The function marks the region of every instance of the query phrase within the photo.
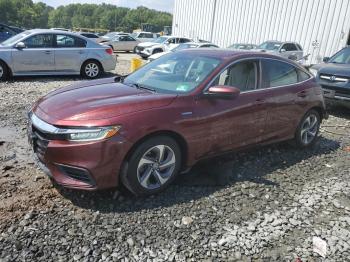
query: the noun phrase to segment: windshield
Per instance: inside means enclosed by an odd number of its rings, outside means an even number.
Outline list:
[[[174,52],[190,48],[196,48],[199,46],[195,44],[181,44],[177,46],[174,48],[170,50]]]
[[[278,50],[280,48],[281,44],[282,43],[274,42],[265,42],[258,46],[258,49],[271,50]]]
[[[350,48],[346,48],[340,51],[332,57],[329,61],[329,63],[349,64],[350,64]]]
[[[163,43],[164,42],[169,38],[165,37],[160,37],[156,39],[152,42],[158,43]]]
[[[123,82],[128,85],[142,86],[160,93],[172,93],[176,94],[187,93],[198,87],[221,62],[219,59],[197,54],[190,54],[186,52],[178,52],[165,55],[142,67],[138,70],[127,77]]]
[[[15,43],[26,36],[30,34],[30,32],[24,32],[19,34],[18,34],[8,39],[1,43],[1,46],[8,46],[6,47],[14,45]]]

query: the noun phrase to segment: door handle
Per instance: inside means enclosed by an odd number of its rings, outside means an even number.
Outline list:
[[[45,54],[51,54],[53,52],[49,51],[45,51]]]
[[[261,105],[265,103],[266,101],[263,99],[257,99],[255,102],[256,105]]]
[[[81,50],[80,49],[79,54],[83,54],[84,52],[85,51]]]

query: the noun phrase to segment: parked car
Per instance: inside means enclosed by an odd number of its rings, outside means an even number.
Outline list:
[[[190,43],[179,44],[179,45],[172,48],[167,51],[159,53],[154,54],[152,55],[148,58],[148,62],[150,62],[164,55],[172,52],[176,52],[182,50],[190,48],[219,48],[218,46],[209,42],[198,42],[200,43],[192,42],[188,42]]]
[[[92,33],[86,32],[78,32],[78,34],[90,39],[97,43],[101,42],[102,41],[102,37],[100,37],[97,35]]]
[[[192,42],[192,40],[188,38],[183,37],[169,36],[161,36],[154,41],[152,42],[139,43],[135,49],[135,52],[139,54],[141,57],[145,59],[154,54],[166,51],[178,45],[178,44]]]
[[[128,33],[118,32],[110,32],[101,37],[102,38],[101,42],[105,42],[110,40],[116,37],[116,36],[123,35],[129,35]]]
[[[244,44],[237,43],[233,44],[228,47],[229,49],[242,50],[251,50],[257,48],[257,46],[253,44]]]
[[[291,60],[296,61],[302,60],[304,56],[302,47],[298,43],[292,42],[267,41],[256,47],[257,51],[259,51],[271,53],[287,58]]]
[[[344,48],[331,57],[332,58],[326,57],[324,59],[324,63],[312,66],[310,70],[315,76],[317,80],[323,89],[325,98],[327,103],[331,105],[338,105],[350,108],[350,46]]]
[[[157,34],[149,32],[139,32],[131,34],[131,36],[138,40],[138,41],[143,42],[148,42],[153,41],[158,38]]]
[[[3,24],[0,23],[0,43],[23,31],[21,28],[15,27],[10,26]]]
[[[302,148],[309,147],[315,143],[321,121],[327,116],[321,88],[310,73],[297,64],[283,58],[262,53],[239,52],[215,49],[188,49],[164,56],[142,67],[124,79],[119,77],[80,83],[51,92],[36,103],[29,114],[29,138],[41,166],[57,183],[67,187],[88,190],[105,189],[123,184],[136,195],[147,195],[159,192],[167,187],[179,173],[187,170],[201,159],[262,144],[268,144],[293,139],[296,145]]]
[[[15,76],[26,75],[81,75],[87,78],[97,78],[105,71],[115,70],[116,60],[110,47],[98,44],[86,38],[70,32],[51,30],[36,29],[22,32],[0,44],[0,80],[4,80],[11,75]]]
[[[108,45],[109,46],[115,51],[124,51],[128,52],[132,51],[134,52],[137,50],[135,49],[138,44],[141,43],[140,41],[128,35],[117,35],[117,36],[110,40],[111,41],[103,42],[104,45]]]

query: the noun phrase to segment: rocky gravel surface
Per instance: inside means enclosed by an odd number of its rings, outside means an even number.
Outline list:
[[[127,192],[115,190],[100,192],[87,192],[67,190],[55,185],[35,166],[30,154],[30,148],[26,140],[26,111],[34,101],[51,90],[82,79],[69,77],[53,78],[19,78],[7,83],[0,83],[0,261],[350,261],[350,113],[343,109],[333,110],[329,119],[323,123],[319,139],[314,147],[306,150],[298,150],[287,144],[280,144],[225,156],[199,164],[187,174],[180,176],[176,183],[163,193],[143,199],[130,196]],[[313,250],[315,237],[321,240],[326,246],[325,258]],[[121,60],[117,67],[117,73],[127,72],[129,63]]]

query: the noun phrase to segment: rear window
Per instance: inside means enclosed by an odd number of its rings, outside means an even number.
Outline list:
[[[86,41],[78,37],[73,36],[69,35],[56,35],[56,47],[61,48],[79,48],[86,47]]]
[[[297,83],[305,81],[310,78],[309,74],[294,66],[288,63],[281,61],[269,59],[263,59],[262,61],[264,81],[267,88],[297,84]]]

